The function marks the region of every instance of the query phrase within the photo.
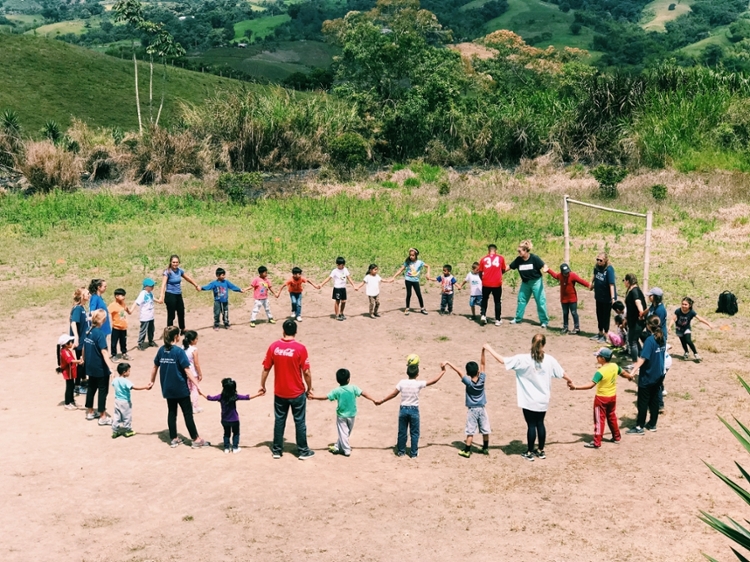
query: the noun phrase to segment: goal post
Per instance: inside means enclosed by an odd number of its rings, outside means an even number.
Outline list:
[[[653,221],[653,214],[650,210],[645,214],[606,207],[571,199],[567,194],[564,197],[564,262],[570,264],[570,240],[569,209],[571,204],[592,208],[599,210],[638,217],[646,219],[646,227],[644,244],[643,271],[642,288],[644,292],[648,292],[651,238]]]

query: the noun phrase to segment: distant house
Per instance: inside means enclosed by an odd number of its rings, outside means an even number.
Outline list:
[[[245,48],[247,47],[247,43],[238,43],[237,46],[239,48]]]

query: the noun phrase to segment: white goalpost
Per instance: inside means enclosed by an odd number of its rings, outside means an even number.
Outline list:
[[[646,227],[644,245],[644,254],[643,277],[641,285],[645,294],[648,290],[649,280],[650,249],[653,218],[653,214],[650,210],[645,214],[605,207],[571,199],[567,194],[564,197],[564,262],[570,264],[570,239],[569,216],[569,206],[573,204],[609,212],[634,216],[646,219]]]

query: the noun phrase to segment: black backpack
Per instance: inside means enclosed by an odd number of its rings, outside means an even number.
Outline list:
[[[717,308],[716,313],[722,313],[727,314],[731,316],[738,312],[738,307],[737,300],[735,295],[729,291],[724,291],[719,295]]]

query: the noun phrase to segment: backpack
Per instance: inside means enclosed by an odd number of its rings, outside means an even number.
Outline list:
[[[724,291],[719,295],[717,308],[716,313],[722,313],[727,314],[731,316],[738,312],[738,307],[737,300],[735,295],[729,291]]]

